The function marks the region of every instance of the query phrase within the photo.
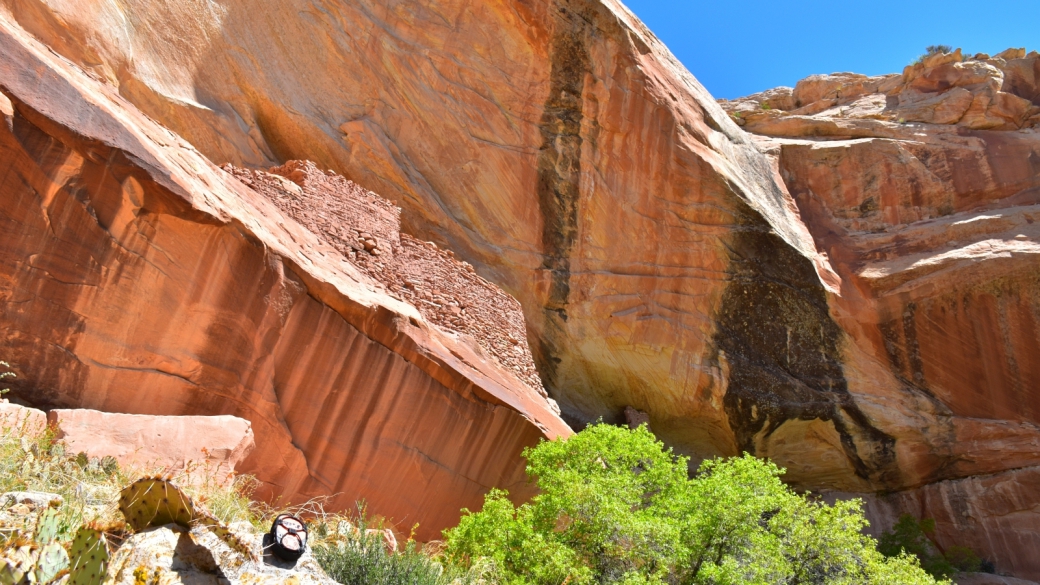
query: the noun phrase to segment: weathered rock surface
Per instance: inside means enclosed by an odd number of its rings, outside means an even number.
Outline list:
[[[1035,478],[1040,446],[1037,382],[1040,378],[1040,254],[1040,131],[1035,127],[1034,78],[1026,74],[1040,62],[1040,55],[1020,50],[965,60],[957,53],[933,56],[895,76],[863,79],[839,96],[836,89],[819,90],[797,110],[754,110],[752,104],[777,99],[769,93],[723,104],[744,121],[744,128],[766,135],[756,140],[773,159],[817,245],[841,279],[840,294],[828,298],[830,310],[846,333],[843,368],[868,417],[892,437],[899,479],[889,485],[897,491],[868,509],[878,531],[888,527],[902,513],[936,518],[939,546],[967,545],[996,562],[998,570],[1031,579],[1040,578],[1036,552],[1040,543],[1040,489]],[[811,87],[850,88],[850,74],[810,77]],[[880,93],[888,95],[873,113],[842,110]],[[784,440],[810,448],[814,435],[808,433]],[[1026,106],[1012,112],[995,107],[998,100]],[[913,408],[896,417],[900,403]]]
[[[71,453],[85,453],[91,457],[112,456],[123,466],[145,469],[160,467],[170,472],[181,472],[198,467],[211,477],[218,478],[233,474],[237,466],[255,449],[254,435],[249,421],[232,416],[163,416],[105,413],[87,409],[55,409],[47,413],[47,419]]]
[[[101,8],[52,0],[4,0],[22,26],[195,144],[211,160],[266,169],[292,159],[309,159],[401,204],[403,230],[455,250],[483,276],[513,293],[525,308],[535,364],[550,395],[578,422],[603,417],[620,423],[628,406],[648,414],[654,433],[694,457],[752,451],[787,466],[790,480],[803,487],[861,492],[910,490],[938,482],[1040,465],[1035,407],[1035,249],[1036,54],[964,60],[959,54],[933,58],[900,74],[870,78],[853,74],[812,78],[793,88],[727,104],[728,116],[640,23],[615,0],[411,0],[390,4],[369,0],[321,4],[271,3],[264,12],[241,0],[208,3],[139,1],[130,6]],[[281,385],[297,376],[274,376],[276,394],[298,441],[312,455],[330,445],[321,409]],[[378,231],[300,239],[322,249],[383,254]],[[273,353],[290,361],[308,360],[306,371],[340,372],[341,356],[311,348]],[[451,414],[388,399],[401,419],[457,420]],[[773,167],[739,127],[776,138],[759,142],[773,157]],[[197,262],[180,274],[185,283],[217,269]],[[255,220],[287,214],[282,207],[257,203]],[[268,298],[299,299],[292,284],[278,284]],[[346,262],[341,270],[359,280],[378,275]],[[221,315],[234,324],[250,313],[239,304]],[[191,251],[192,258],[223,257],[215,246]],[[549,407],[524,383],[520,399]],[[515,439],[506,424],[480,435]],[[298,327],[311,335],[321,318],[301,319],[302,310]],[[1019,547],[994,560],[1010,563],[1027,552]],[[456,453],[447,469],[460,469],[468,454]],[[382,421],[386,410],[375,409],[363,420]],[[237,400],[256,403],[235,384]],[[456,432],[444,424],[422,434]],[[294,272],[313,292],[315,279]]]
[[[275,3],[258,12],[251,3],[229,0],[194,9],[188,3],[139,1],[130,7],[101,10],[45,0],[6,0],[20,23],[54,49],[111,83],[122,95],[190,141],[214,161],[266,169],[290,159],[308,159],[402,205],[402,230],[454,251],[480,275],[510,291],[524,306],[533,356],[546,389],[578,423],[602,417],[620,423],[626,405],[650,413],[654,430],[686,453],[698,456],[737,452],[755,431],[735,419],[768,400],[747,377],[737,384],[727,380],[735,350],[715,343],[721,299],[726,297],[732,319],[745,312],[735,272],[769,289],[771,277],[757,267],[786,262],[792,267],[781,304],[810,311],[794,344],[809,348],[825,341],[829,317],[816,301],[825,297],[819,275],[829,273],[765,160],[700,85],[631,13],[615,0],[408,1],[392,5],[370,0],[312,6]],[[829,387],[829,372],[811,387]],[[817,363],[792,378],[806,377]]]
[[[795,88],[778,88],[736,100],[721,100],[722,105],[733,117],[736,123],[757,134],[784,137],[841,135],[827,133],[813,126],[821,119],[864,120],[886,120],[900,123],[915,122],[955,125],[975,129],[1012,130],[1035,127],[1040,123],[1040,54],[1010,49],[993,58],[984,55],[964,56],[959,49],[952,53],[938,53],[906,67],[903,73],[872,77],[850,73],[815,75],[798,82]]]
[[[506,368],[494,367],[471,337],[440,331],[410,305],[387,295],[336,250],[267,200],[215,166],[175,134],[152,121],[109,89],[57,56],[5,18],[0,18],[0,88],[6,97],[0,125],[0,231],[0,313],[5,359],[22,366],[11,393],[45,407],[84,407],[110,412],[157,415],[231,414],[250,421],[257,447],[239,468],[265,480],[268,491],[296,499],[336,493],[331,507],[348,508],[359,497],[391,521],[419,522],[422,537],[456,522],[461,506],[476,507],[491,485],[527,490],[520,452],[540,439],[570,432],[543,397]]]
[[[283,585],[336,585],[335,581],[329,578],[308,551],[295,563],[289,564],[262,553],[262,536],[252,533],[249,525],[239,525],[236,533],[243,543],[247,543],[258,561],[232,548],[203,526],[190,530],[171,524],[140,532],[129,537],[119,548],[110,562],[106,582],[121,585],[135,585],[143,582],[173,585],[216,585],[228,583]]]
[[[11,403],[5,401],[0,403],[0,429],[17,429],[29,436],[37,434],[46,429],[47,423],[46,415],[43,411]]]

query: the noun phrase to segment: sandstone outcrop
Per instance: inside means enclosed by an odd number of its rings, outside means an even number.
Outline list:
[[[822,301],[836,281],[763,156],[694,78],[632,14],[617,1],[585,0],[386,2],[353,0],[301,15],[296,6],[275,2],[260,11],[245,1],[227,0],[196,11],[186,3],[141,1],[129,7],[100,10],[46,0],[4,0],[14,18],[39,39],[101,79],[219,163],[264,170],[294,159],[309,160],[401,205],[403,231],[448,249],[521,301],[527,320],[526,332],[543,386],[576,425],[599,418],[621,423],[626,405],[649,413],[653,430],[684,453],[700,457],[746,449],[766,426],[756,415],[769,406],[773,421],[853,413],[829,446],[836,462],[846,460],[853,441],[865,437],[864,452],[884,451],[885,440],[846,395],[835,349],[817,350],[838,334]],[[790,405],[776,410],[766,387],[779,381],[759,367],[786,356],[788,346],[811,359],[784,382]],[[865,460],[833,472],[856,485],[888,464],[873,455],[850,455]],[[742,339],[765,323],[782,324],[766,343],[752,348]],[[770,290],[782,296],[775,306],[753,310],[746,302]],[[782,279],[769,272],[782,264]]]
[[[815,241],[841,279],[840,292],[827,301],[845,333],[844,372],[876,405],[864,409],[873,421],[885,418],[876,409],[896,410],[895,402],[917,403],[916,412],[878,426],[893,437],[900,478],[880,501],[868,494],[868,511],[878,531],[888,527],[902,512],[936,519],[939,546],[967,545],[995,562],[999,571],[1040,580],[1036,551],[1040,545],[1040,489],[1035,483],[1040,428],[1036,384],[1040,377],[1040,300],[1036,293],[1040,268],[1040,133],[1036,95],[1040,54],[1011,49],[995,57],[963,58],[959,52],[932,56],[896,75],[868,78],[845,73],[810,78],[797,84],[792,104],[777,99],[778,91],[722,103],[745,128],[762,135],[755,140],[771,157]],[[809,433],[793,440],[805,446],[814,440]],[[904,397],[883,402],[894,390]]]
[[[188,529],[172,524],[143,531],[130,536],[117,550],[109,565],[106,582],[121,585],[135,585],[142,582],[142,575],[151,582],[173,585],[218,585],[222,583],[246,583],[260,585],[336,585],[335,581],[327,576],[308,550],[301,559],[291,565],[263,552],[261,535],[255,534],[249,523],[239,523],[234,528],[239,537],[249,545],[258,560],[254,560],[229,546],[204,528]]]
[[[952,53],[936,53],[906,67],[903,73],[872,77],[850,73],[812,76],[798,82],[795,88],[778,88],[735,100],[721,100],[722,105],[744,129],[757,134],[772,136],[841,136],[839,129],[829,133],[820,129],[819,120],[884,120],[902,123],[913,122],[959,126],[972,129],[1015,130],[1040,125],[1040,53],[1011,49],[991,58],[987,55],[964,56],[959,49]]]
[[[121,466],[143,470],[161,468],[168,473],[192,472],[197,468],[209,477],[220,479],[234,474],[236,468],[255,448],[253,433],[249,421],[232,416],[158,416],[106,413],[85,409],[54,409],[47,414],[47,419],[56,432],[56,438],[60,439],[70,453],[85,453],[90,457],[113,457]]]
[[[231,189],[251,207],[235,217],[253,233],[286,234],[260,240],[312,251],[296,268],[250,272],[259,276],[232,282],[219,311],[221,331],[239,332],[244,321],[296,336],[269,351],[251,334],[223,337],[223,347],[263,347],[230,362],[253,364],[257,354],[271,355],[270,368],[244,366],[234,370],[264,373],[297,446],[304,452],[314,487],[334,485],[354,471],[425,466],[425,459],[402,448],[399,456],[359,463],[333,480],[310,457],[348,460],[337,438],[351,435],[321,415],[359,408],[302,371],[334,376],[337,389],[354,383],[340,350],[306,346],[319,329],[321,339],[378,339],[424,372],[437,369],[394,343],[411,335],[427,335],[391,314],[438,324],[454,334],[428,334],[443,350],[433,362],[490,364],[488,378],[519,381],[475,392],[511,406],[488,429],[432,423],[414,431],[388,423],[395,437],[438,436],[444,450],[435,459],[458,474],[519,478],[518,467],[487,469],[488,454],[458,453],[445,446],[509,442],[499,452],[512,452],[556,427],[536,431],[528,421],[554,420],[527,368],[526,356],[490,346],[478,336],[483,319],[458,318],[470,305],[444,293],[416,310],[403,301],[424,296],[407,291],[388,259],[396,258],[392,220],[349,234],[315,216],[311,223],[293,201],[313,200],[324,179],[310,169],[280,166],[290,160],[312,160],[361,187],[400,203],[401,257],[433,253],[430,239],[518,298],[527,317],[527,337],[545,389],[576,424],[600,417],[622,423],[626,406],[649,414],[651,429],[681,452],[696,458],[751,450],[788,468],[788,479],[802,487],[863,493],[924,489],[930,484],[1040,465],[1034,387],[1037,348],[1032,277],[1036,259],[1036,53],[935,56],[894,75],[869,78],[850,73],[809,79],[795,87],[724,104],[727,114],[668,52],[666,48],[616,0],[350,0],[300,12],[297,5],[273,2],[263,12],[243,0],[226,0],[201,7],[183,0],[103,8],[54,0],[3,0],[12,20],[185,138],[212,160],[265,175],[231,169],[259,191]],[[183,249],[180,282],[208,282],[208,274],[228,274],[221,245],[243,246],[219,229],[173,238],[181,223],[148,237],[164,253]],[[383,401],[364,412],[365,429],[390,421],[489,420],[477,411],[432,400],[421,405],[383,393]],[[227,371],[229,359],[190,361],[172,347],[201,347],[192,337],[167,342],[152,362],[178,366],[177,373]],[[334,294],[344,281],[382,284],[364,311]],[[288,317],[234,302],[233,291],[260,290],[256,297],[294,306]],[[222,386],[222,400],[265,404],[233,375]],[[364,334],[324,332],[336,312]],[[402,493],[398,480],[368,487],[389,497],[420,500]],[[170,307],[220,285],[172,291]],[[1026,550],[1009,548],[993,560],[1026,568],[1019,560]],[[41,343],[26,352],[63,360],[61,352]],[[307,396],[327,395],[331,405],[314,406]],[[424,486],[444,478],[429,465]],[[303,469],[305,456],[293,452],[293,469]]]
[[[133,414],[166,415],[228,414],[250,420],[257,448],[239,467],[265,481],[266,492],[296,499],[335,494],[330,506],[346,509],[359,497],[392,522],[420,523],[420,536],[431,536],[457,520],[461,506],[476,507],[491,485],[526,490],[521,450],[540,439],[570,433],[546,400],[508,368],[497,366],[470,336],[441,330],[410,305],[389,295],[338,251],[272,203],[208,161],[180,137],[146,117],[108,87],[86,75],[5,18],[0,18],[0,90],[4,95],[0,133],[2,207],[0,217],[0,314],[4,358],[19,367],[11,394],[43,407],[80,407]]]

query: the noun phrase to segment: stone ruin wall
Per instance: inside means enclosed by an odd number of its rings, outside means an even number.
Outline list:
[[[322,171],[310,161],[290,161],[267,172],[224,165],[224,169],[272,202],[302,225],[337,249],[351,263],[394,297],[412,304],[426,320],[444,330],[473,336],[482,351],[530,387],[547,397],[529,349],[522,307],[518,301],[476,273],[470,264],[455,259],[452,252],[400,233],[400,209],[391,202],[330,171]]]

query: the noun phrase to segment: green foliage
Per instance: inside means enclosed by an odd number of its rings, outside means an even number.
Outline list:
[[[388,553],[381,535],[360,533],[336,543],[324,542],[313,547],[313,555],[330,577],[345,585],[437,585],[451,581],[442,579],[444,568],[414,546],[409,546],[399,553]]]
[[[981,572],[983,563],[982,560],[971,548],[963,546],[952,546],[946,551],[945,555],[946,559],[956,570],[964,572]]]
[[[976,572],[982,569],[983,562],[974,551],[967,547],[959,546],[950,547],[944,554],[938,551],[928,536],[935,528],[935,521],[931,519],[918,520],[911,515],[904,513],[890,531],[883,533],[879,539],[878,550],[888,558],[903,554],[911,555],[917,558],[923,569],[937,578],[947,577],[959,571]]]
[[[760,106],[761,109],[767,111],[772,109],[770,105],[766,102],[762,102]]]
[[[866,524],[858,501],[839,502],[832,507],[793,492],[779,480],[783,470],[750,456],[704,462],[695,478],[688,478],[687,460],[665,449],[644,426],[634,431],[602,424],[591,426],[566,441],[544,442],[526,452],[529,474],[537,480],[540,492],[528,503],[515,507],[502,491],[491,491],[479,513],[465,511],[458,527],[446,531],[445,559],[466,569],[482,562],[492,567],[495,582],[506,584],[582,585],[595,583],[656,584],[845,584],[874,583],[900,585],[934,583],[908,554],[886,559],[876,550],[874,541],[860,532]]]
[[[106,540],[104,535],[101,531],[88,527],[82,527],[76,534],[71,544],[70,551],[73,560],[70,572],[69,585],[101,585],[106,573],[108,563],[110,559]]]
[[[455,567],[443,565],[410,538],[399,551],[389,552],[383,536],[381,523],[374,523],[376,529],[370,532],[366,530],[370,523],[366,517],[364,503],[360,501],[356,516],[350,518],[332,515],[320,515],[311,530],[311,546],[314,557],[330,577],[344,585],[463,585],[479,581],[479,570],[463,571]]]
[[[927,58],[939,54],[946,54],[953,53],[954,49],[949,45],[938,44],[936,45],[930,45],[926,47],[926,52],[911,62],[911,65],[915,65],[922,62]]]

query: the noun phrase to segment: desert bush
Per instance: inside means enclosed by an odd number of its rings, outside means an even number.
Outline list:
[[[428,550],[411,538],[397,551],[389,551],[382,535],[383,523],[367,519],[364,503],[360,502],[353,516],[319,514],[311,524],[312,550],[315,558],[330,577],[344,585],[462,585],[479,582],[479,570],[461,570],[456,567],[438,562],[436,551]],[[365,532],[369,528],[374,528],[374,532]]]
[[[686,459],[663,447],[644,426],[634,431],[601,424],[591,426],[565,441],[544,442],[526,452],[528,473],[537,483],[539,494],[526,504],[514,507],[503,490],[489,493],[480,512],[465,511],[459,526],[446,531],[445,559],[464,568],[483,562],[493,567],[496,582],[507,584],[579,585],[596,583],[755,584],[915,584],[936,583],[909,554],[886,558],[877,551],[875,541],[861,532],[866,523],[857,499],[829,505],[796,493],[779,480],[784,470],[750,456],[705,461],[691,480],[688,475]]]

